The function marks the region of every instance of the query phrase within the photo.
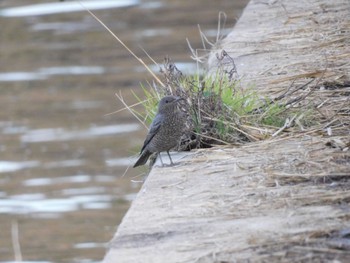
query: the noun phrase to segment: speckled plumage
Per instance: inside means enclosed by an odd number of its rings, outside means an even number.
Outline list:
[[[181,137],[182,136],[186,121],[185,114],[179,110],[177,106],[178,102],[181,98],[173,96],[166,96],[160,100],[158,107],[158,111],[152,123],[151,123],[149,132],[144,142],[139,159],[137,161],[133,167],[136,167],[145,164],[150,156],[154,153],[158,153],[166,151],[172,164],[171,158],[169,154],[169,150],[177,146]]]

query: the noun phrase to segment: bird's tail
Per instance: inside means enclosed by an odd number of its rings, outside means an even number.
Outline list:
[[[136,162],[133,167],[135,168],[136,167],[142,165],[144,165],[147,161],[152,153],[146,150],[147,151],[142,152],[139,158]]]

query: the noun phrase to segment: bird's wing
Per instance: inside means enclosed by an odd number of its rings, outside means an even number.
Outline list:
[[[157,133],[159,130],[162,124],[164,116],[160,114],[158,114],[154,119],[151,124],[150,127],[150,129],[144,142],[144,144],[141,150],[141,154],[145,148],[150,142]]]

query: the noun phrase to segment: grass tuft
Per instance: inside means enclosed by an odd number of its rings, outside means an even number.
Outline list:
[[[182,139],[181,149],[204,148],[219,144],[242,144],[248,142],[262,140],[283,134],[291,128],[301,130],[313,123],[308,119],[312,114],[312,107],[308,112],[303,109],[295,107],[295,103],[299,103],[300,99],[292,98],[287,94],[295,94],[290,91],[291,87],[280,96],[274,99],[260,96],[253,85],[249,87],[242,87],[232,58],[228,59],[233,63],[230,71],[219,69],[216,74],[206,75],[195,74],[190,76],[185,76],[167,57],[161,70],[164,80],[165,86],[150,85],[146,87],[141,85],[146,99],[142,100],[134,93],[135,98],[144,106],[144,112],[135,112],[144,122],[149,124],[154,117],[157,109],[157,103],[163,96],[170,95],[182,96],[186,101],[180,108],[187,113],[187,124],[188,130]],[[226,52],[221,56],[228,56]]]

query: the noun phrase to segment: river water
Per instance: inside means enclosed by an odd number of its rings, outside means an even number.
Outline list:
[[[125,170],[132,164],[143,141],[146,131],[126,110],[110,114],[124,107],[114,95],[121,92],[128,104],[137,102],[131,91],[142,97],[140,82],[147,84],[153,79],[136,60],[89,14],[75,1],[5,1],[0,1],[0,214],[0,262],[24,261],[29,262],[100,262],[117,227],[144,180],[145,168]],[[183,1],[177,0],[149,1],[145,0],[81,1],[89,8],[140,57],[148,64],[152,64],[142,50],[146,50],[155,61],[161,63],[168,54],[182,71],[191,71],[195,66],[186,42],[187,37],[195,48],[202,48],[197,24],[211,41],[216,42],[218,12],[225,11],[227,15],[226,30],[222,30],[223,34],[233,27],[247,0],[199,0]]]

